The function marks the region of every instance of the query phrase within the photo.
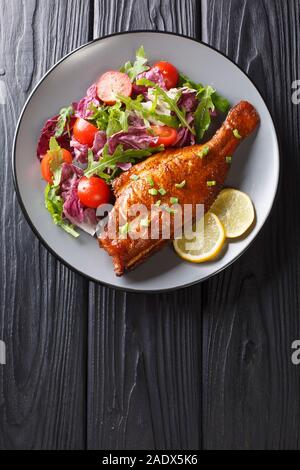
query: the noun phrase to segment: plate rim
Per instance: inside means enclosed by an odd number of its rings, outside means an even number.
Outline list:
[[[209,279],[223,271],[229,267],[241,257],[251,246],[263,229],[271,214],[277,201],[281,176],[281,151],[279,143],[279,134],[272,115],[265,100],[257,86],[251,78],[235,61],[230,58],[223,52],[199,39],[193,38],[186,35],[168,31],[141,29],[135,30],[112,33],[92,40],[74,49],[64,56],[51,67],[41,78],[30,93],[23,106],[18,120],[16,126],[13,142],[12,151],[12,172],[14,188],[17,196],[17,199],[27,223],[35,235],[44,247],[47,250],[60,262],[74,273],[78,274],[84,278],[99,285],[125,292],[131,292],[148,294],[172,292],[199,284]],[[158,289],[152,289],[146,290],[122,286],[118,286],[92,277],[71,265],[59,255],[51,248],[34,225],[23,202],[19,187],[16,169],[16,148],[19,131],[26,109],[32,97],[43,82],[51,73],[57,67],[69,57],[82,49],[86,48],[95,43],[112,37],[133,34],[141,34],[145,33],[158,34],[163,34],[177,37],[187,39],[208,48],[224,57],[241,71],[253,85],[266,107],[274,129],[278,153],[278,169],[276,183],[276,188],[270,208],[260,229],[252,240],[243,250],[224,266],[220,268],[213,273],[202,278],[182,285],[178,287],[174,287]]]

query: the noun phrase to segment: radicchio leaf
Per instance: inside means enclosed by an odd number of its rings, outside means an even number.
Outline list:
[[[97,107],[100,105],[100,101],[97,94],[97,88],[96,84],[93,84],[87,91],[87,96],[82,99],[78,102],[75,115],[80,118],[87,119],[91,117],[94,113],[92,106]]]
[[[114,135],[108,139],[108,144],[109,154],[113,155],[118,145],[123,145],[123,150],[132,149],[146,149],[153,145],[153,146],[157,145],[158,141],[158,137],[153,135],[149,134],[147,127],[130,127],[127,132],[120,132]]]

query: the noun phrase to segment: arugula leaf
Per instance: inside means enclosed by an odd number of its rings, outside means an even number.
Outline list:
[[[197,84],[188,77],[181,73],[179,75],[179,86],[186,87],[196,90],[197,90],[197,96],[200,97],[204,92],[206,87],[205,87],[200,83]],[[230,105],[229,101],[215,91],[213,92],[211,96],[215,108],[224,113],[228,112]]]
[[[71,105],[70,107],[61,109],[57,124],[56,125],[55,133],[55,137],[59,137],[64,133],[66,126],[67,128],[68,133],[70,136],[69,122],[74,113],[74,109]]]
[[[135,112],[143,118],[146,126],[150,126],[149,120],[152,118],[154,120],[159,121],[166,125],[170,127],[177,128],[179,127],[179,123],[177,117],[170,115],[170,116],[158,113],[152,110],[153,108],[153,104],[150,110],[142,106],[141,101],[142,98],[133,100],[132,98],[123,96],[118,94],[118,99],[125,105],[127,110]]]
[[[98,162],[94,162],[90,157],[88,161],[88,166],[84,173],[86,177],[90,177],[95,174],[101,176],[106,169],[110,169],[115,170],[117,163],[124,163],[133,162],[137,159],[139,159],[150,156],[156,150],[130,149],[124,151],[121,144],[118,145],[113,155],[108,154],[108,144],[106,143],[103,149],[101,158]]]
[[[120,71],[127,74],[132,82],[135,80],[136,76],[150,69],[151,68],[147,65],[147,59],[145,55],[144,47],[142,45],[136,52],[136,59],[134,63],[133,64],[129,61],[125,63],[124,67],[121,68]]]
[[[215,91],[212,95],[212,100],[216,108],[220,111],[224,113],[227,113],[230,107],[230,104],[228,100],[222,96],[220,95]]]
[[[89,120],[94,121],[98,129],[104,131],[107,129],[108,123],[109,118],[108,107],[100,106],[98,107],[93,104],[90,106],[90,110],[94,113],[90,116]]]
[[[183,127],[185,127],[189,129],[192,134],[195,134],[195,132],[188,123],[183,112],[181,111],[177,105],[178,96],[175,100],[169,97],[167,93],[160,87],[155,83],[149,80],[143,78],[137,81],[137,84],[144,85],[146,86],[155,88],[157,90],[158,94],[162,96],[165,102],[169,105],[170,109],[174,112],[181,123]]]
[[[215,111],[215,106],[212,99],[212,95],[216,92],[211,86],[207,86],[201,94],[201,99],[199,104],[195,112],[194,116],[195,122],[196,138],[197,142],[201,141],[205,133],[208,129],[211,123],[211,118],[210,111]]]
[[[180,73],[179,76],[179,86],[181,87],[185,87],[193,89],[198,91],[200,88],[204,88],[203,87],[200,83],[198,84],[182,73]]]
[[[59,187],[53,184],[53,185],[47,184],[45,191],[45,206],[51,215],[53,220],[54,224],[59,226],[63,229],[68,233],[76,238],[80,235],[74,228],[73,225],[69,224],[67,221],[63,220],[63,201],[61,197],[57,193]]]

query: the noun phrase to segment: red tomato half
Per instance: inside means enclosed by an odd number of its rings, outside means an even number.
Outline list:
[[[101,76],[98,82],[97,87],[97,93],[99,98],[105,103],[109,105],[112,105],[116,103],[116,95],[120,94],[127,97],[131,96],[132,90],[132,85],[128,75],[125,74],[118,71],[108,71]]]
[[[52,156],[50,152],[43,157],[43,158],[41,162],[41,172],[44,179],[51,184],[53,181],[53,174],[50,167],[51,161],[53,157]],[[67,150],[66,149],[62,149],[62,158],[64,162],[68,163],[72,163],[72,157],[71,153]]]
[[[177,131],[174,129],[170,127],[166,126],[151,126],[152,130],[154,131],[154,135],[158,136],[158,141],[157,145],[163,145],[166,147],[172,146],[175,142],[177,138]]]
[[[81,203],[85,206],[91,208],[97,208],[101,205],[109,202],[111,194],[109,186],[105,182],[105,181],[98,177],[93,176],[89,178],[85,177],[81,178],[78,185],[78,196]]]
[[[95,135],[98,131],[97,127],[93,125],[87,121],[81,118],[78,118],[75,123],[74,126],[73,130],[73,134],[76,140],[80,143],[84,145],[87,145],[92,148],[95,136]]]
[[[156,67],[160,70],[163,75],[166,85],[167,89],[175,88],[177,85],[179,79],[179,75],[177,69],[170,63],[165,61],[161,61],[161,62],[156,63],[154,67]]]

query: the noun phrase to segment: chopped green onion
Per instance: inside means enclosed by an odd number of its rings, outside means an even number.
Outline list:
[[[163,188],[161,188],[157,191],[163,196],[166,195],[167,191]]]
[[[148,176],[147,178],[148,182],[152,188],[154,186],[154,182],[151,176]]]
[[[184,180],[180,183],[176,183],[175,186],[177,189],[181,189],[185,187],[186,183],[186,180]]]
[[[151,189],[149,189],[148,193],[153,196],[156,196],[158,193],[157,189],[153,188]]]
[[[207,181],[207,186],[211,187],[212,186],[216,186],[216,181]]]
[[[226,163],[230,164],[232,161],[232,157],[231,156],[227,156],[226,159]]]
[[[135,174],[134,174],[130,176],[130,179],[134,181],[135,181],[139,180],[139,176]]]
[[[179,201],[180,200],[176,197],[171,197],[170,200],[171,204],[177,204]]]
[[[119,228],[119,233],[122,235],[126,235],[128,233],[129,229],[129,223],[127,222],[126,224],[120,227]]]
[[[198,155],[201,159],[206,156],[207,156],[210,150],[210,149],[207,145],[206,148],[205,146],[199,154],[198,152]]]
[[[155,204],[156,207],[160,207],[161,203],[161,200],[158,200]]]
[[[233,132],[234,137],[238,139],[241,139],[242,137],[239,132],[238,129],[234,129]]]

